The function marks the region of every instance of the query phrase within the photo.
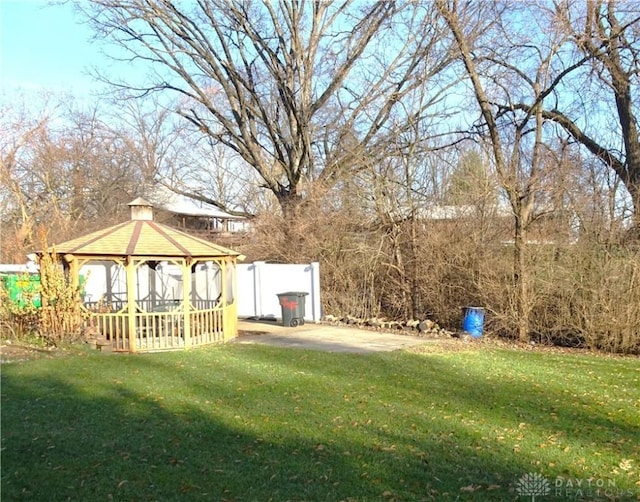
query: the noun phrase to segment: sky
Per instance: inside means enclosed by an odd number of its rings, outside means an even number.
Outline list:
[[[56,92],[69,92],[77,96],[87,95],[100,86],[88,73],[90,67],[102,59],[98,45],[90,41],[91,31],[89,27],[82,24],[70,5],[48,5],[47,0],[0,0],[0,90],[5,95],[21,90],[29,92],[47,89]]]

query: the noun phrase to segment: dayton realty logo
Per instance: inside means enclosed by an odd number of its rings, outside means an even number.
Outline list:
[[[631,497],[634,495],[633,490],[629,489],[617,488],[615,480],[607,479],[596,479],[592,478],[584,479],[577,479],[558,477],[552,481],[538,473],[527,473],[515,482],[515,491],[520,496],[527,497],[531,497],[531,501],[535,502],[536,498],[548,495],[565,499],[580,499],[596,497],[604,497],[612,499],[616,498]]]
[[[625,489],[616,485],[616,480],[596,478],[580,479],[576,479],[557,477],[554,482],[554,495],[559,497],[581,499],[594,497],[611,499],[628,498],[632,498],[634,494],[632,489]]]
[[[548,495],[551,491],[551,486],[548,479],[537,473],[528,473],[521,477],[516,483],[516,492],[521,496],[530,496],[532,502],[536,501],[536,497]]]

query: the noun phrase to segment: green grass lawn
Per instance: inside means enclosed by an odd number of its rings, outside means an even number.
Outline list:
[[[92,353],[6,364],[2,368],[2,500],[238,501],[531,500],[640,500],[640,363],[638,359],[487,348],[459,351],[399,352],[370,355],[331,354],[253,345],[229,345],[191,351],[140,355],[115,355]]]

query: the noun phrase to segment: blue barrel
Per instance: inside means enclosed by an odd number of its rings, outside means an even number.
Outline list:
[[[465,307],[464,310],[462,326],[463,330],[468,333],[473,337],[482,337],[485,311],[484,308],[476,307]]]

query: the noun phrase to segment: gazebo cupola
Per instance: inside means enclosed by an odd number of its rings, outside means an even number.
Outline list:
[[[144,199],[139,197],[127,205],[130,207],[131,220],[149,221],[153,221],[153,208],[151,204]]]
[[[236,263],[244,257],[239,253],[154,221],[152,205],[139,197],[130,203],[131,220],[52,246],[68,265],[71,282],[81,285],[87,322],[112,344],[114,350],[131,352],[186,348],[229,340],[237,334]]]

